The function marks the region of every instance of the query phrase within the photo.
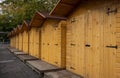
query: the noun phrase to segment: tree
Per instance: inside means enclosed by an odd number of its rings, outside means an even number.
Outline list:
[[[36,10],[37,12],[37,10],[40,11],[50,12],[51,10],[54,6],[58,0],[5,0],[1,3],[0,4],[1,9],[0,16],[0,31],[10,31],[19,24],[22,24],[23,20],[31,20],[32,17]]]
[[[41,11],[50,12],[50,11],[56,3],[58,1],[56,0],[7,0],[3,1],[0,5],[2,9],[2,12],[0,16],[0,29],[3,27],[8,27],[4,29],[6,29],[10,28],[10,29],[17,26],[17,25],[22,23],[24,19],[30,20],[35,12],[35,11],[39,10],[37,11]]]

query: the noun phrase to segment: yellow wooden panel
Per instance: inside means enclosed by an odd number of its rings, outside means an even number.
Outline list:
[[[115,37],[116,31],[119,32],[119,30],[116,30],[116,16],[113,14],[108,15],[106,14],[106,10],[102,8],[98,8],[90,10],[90,7],[89,9],[86,13],[84,10],[85,9],[86,11],[86,8],[82,8],[82,7],[75,10],[77,12],[73,12],[70,17],[68,22],[67,35],[67,69],[86,78],[116,78],[115,73],[116,72],[115,69],[116,50],[117,49],[105,47],[108,45],[109,46],[115,46],[116,44],[116,35]],[[90,45],[90,47],[88,47],[84,48],[86,44]],[[85,29],[86,31],[86,32],[84,31]],[[83,11],[81,12],[82,9]],[[83,49],[85,48],[85,50]],[[79,54],[79,58],[78,56]]]
[[[116,63],[116,68],[120,68],[120,63]]]
[[[117,18],[120,18],[120,13],[119,11],[116,15]]]
[[[120,58],[120,53],[116,53],[116,56]]]
[[[70,19],[69,23],[68,24],[68,28],[71,27],[67,33],[67,46],[68,44],[71,45],[67,47],[67,55],[66,53],[67,57],[66,55],[67,59],[67,64],[66,62],[67,66],[67,69],[73,72],[82,76],[84,76],[84,72],[85,74],[84,69],[84,65],[85,67],[84,62],[85,62],[84,57],[84,15],[79,15],[81,16],[77,16],[75,17]],[[72,22],[73,18],[75,20],[76,21]]]
[[[120,78],[120,73],[115,74],[117,75],[116,78]]]
[[[20,34],[18,35],[19,37],[19,42],[18,40],[19,45],[18,49],[20,50],[21,42],[20,44],[21,37],[20,39]]]
[[[120,63],[120,57],[117,57],[116,60],[117,63]]]
[[[120,23],[120,18],[116,18],[116,22],[119,23]]]
[[[117,67],[116,72],[120,74],[120,68],[118,68]],[[118,78],[119,78],[119,77],[118,76]]]
[[[42,30],[41,33],[41,44],[42,42],[41,49],[41,54],[42,60],[43,60],[51,64],[55,65],[59,67],[65,67],[65,40],[64,40],[65,38],[65,29],[64,25],[63,28],[60,23],[58,27],[54,25],[56,25],[56,23],[59,23],[55,20],[52,20],[50,19],[46,21],[43,26],[41,30]],[[61,32],[62,28],[63,29],[62,33],[63,32],[62,34]],[[60,35],[63,34],[62,36]],[[64,41],[62,41],[63,39]]]
[[[34,41],[33,34],[34,36],[33,27],[29,32],[29,54],[33,56],[34,47],[34,43],[32,42]]]
[[[26,46],[25,50],[28,54],[29,51],[28,50],[28,32],[26,30],[25,39],[25,46]]]
[[[117,28],[116,31],[119,35],[120,32],[120,28]]]
[[[25,31],[23,33],[23,52],[28,53],[28,33],[29,32]]]
[[[40,35],[40,29],[36,28],[33,27],[30,31],[30,37],[28,38],[30,38],[29,42],[30,40],[29,45],[30,43],[29,47],[29,51],[30,55],[31,55],[35,57],[40,58],[40,37],[39,39]]]
[[[38,58],[40,58],[40,52],[39,45],[40,47],[40,42],[39,35],[40,37],[39,33],[40,35],[40,30],[37,28],[35,28],[34,33],[34,56]]]

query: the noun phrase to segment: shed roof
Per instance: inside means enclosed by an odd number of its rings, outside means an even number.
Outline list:
[[[13,35],[16,35],[16,28],[13,28]]]
[[[16,28],[16,32],[17,30],[16,34],[19,34],[21,31],[21,25],[18,25]]]
[[[29,21],[28,20],[24,20],[21,28],[22,33],[24,30],[28,30],[29,26]]]
[[[10,31],[7,35],[7,37],[10,37]]]
[[[11,31],[11,36],[15,35],[14,34],[14,30]]]
[[[8,37],[11,37],[11,32],[9,32]]]
[[[46,19],[54,19],[65,20],[66,18],[65,17],[61,17],[49,15],[49,13],[45,12],[39,12],[37,11],[34,15],[30,23],[30,26],[33,27],[39,27],[43,24]]]
[[[83,1],[81,0],[59,0],[57,4],[50,13],[50,15],[63,16],[65,17],[70,14],[71,11],[72,13],[73,8],[74,8],[78,5],[80,1]]]

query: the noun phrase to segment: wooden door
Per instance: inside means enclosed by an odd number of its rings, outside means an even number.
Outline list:
[[[47,50],[46,51],[48,55],[48,61],[46,61],[52,64],[54,64],[54,55],[55,57],[54,48],[54,29],[51,25],[47,25],[46,28],[46,32],[45,30],[46,34],[46,39],[48,39],[47,42],[47,47],[45,47],[49,49]]]
[[[39,41],[39,35],[40,33],[39,28],[35,28],[34,31],[34,56],[38,58],[39,58],[39,50],[40,52],[39,48],[40,44],[39,45],[40,41],[39,43],[40,39]]]
[[[26,45],[25,50],[27,54],[28,52],[28,33],[29,32],[25,31],[25,47]]]
[[[19,49],[19,35],[17,35],[17,49]]]
[[[117,9],[118,11],[116,15],[116,40],[117,44],[116,42],[117,46],[116,57],[116,63],[115,67],[116,71],[115,76],[116,74],[116,78],[120,78],[120,0],[117,5]]]
[[[49,35],[47,35],[45,27],[42,27],[41,32],[41,59],[45,61],[48,61],[48,55],[47,51],[49,51],[48,46],[47,48],[48,44],[47,46],[48,41],[47,36]]]
[[[53,37],[54,39],[53,48],[54,52],[53,50],[54,58],[53,56],[54,60],[53,58],[53,64],[57,66],[60,66],[61,64],[60,65],[61,61],[60,63],[61,59],[61,31],[60,32],[61,29],[62,28],[54,27],[54,28],[53,32],[54,30],[53,34],[54,33]],[[59,28],[60,30],[58,30]]]
[[[18,47],[19,51],[21,46],[21,41],[20,32],[19,35],[19,49]]]
[[[29,42],[29,53],[32,57],[33,56],[34,46],[33,42],[34,40],[33,36],[34,34],[33,30],[32,28],[29,32],[29,39],[30,37]]]
[[[85,61],[84,56],[85,58],[84,52],[85,54],[84,48],[85,40],[84,42],[85,38],[85,32],[84,34],[85,30],[84,32],[85,28],[84,24],[85,20],[84,22],[84,16],[86,15],[82,14],[80,15],[73,18],[72,17],[68,24],[67,33],[67,40],[68,38],[67,43],[67,55],[66,53],[67,57],[66,55],[67,62],[66,60],[67,64],[66,62],[67,66],[67,69],[73,72],[82,76],[84,76],[84,70],[85,72],[84,65],[85,67],[84,63]]]
[[[100,11],[97,9],[98,10],[94,10],[96,9],[92,10],[87,13],[86,12],[85,19],[86,20],[85,27],[85,46],[84,44],[85,48],[85,71],[86,69],[85,74],[86,72],[85,77],[86,78],[99,78],[100,74],[99,75],[100,71],[100,56],[103,51],[103,16],[102,16]]]
[[[85,61],[86,69],[85,67],[86,71],[85,78],[116,78],[115,75],[115,67],[116,49],[117,51],[116,46],[116,34],[115,36],[116,29],[115,31],[116,25],[115,20],[115,16],[114,14],[110,14],[110,15],[105,14],[106,10],[107,9],[100,8],[102,9],[95,9],[86,14],[86,21],[87,19],[86,26],[86,35],[85,48],[86,46],[85,51],[86,49],[85,54],[86,58],[85,56],[86,63]]]

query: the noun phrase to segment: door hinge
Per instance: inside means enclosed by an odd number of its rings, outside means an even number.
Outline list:
[[[75,68],[74,67],[70,67],[70,69],[75,70]]]
[[[115,13],[115,15],[118,11],[117,8],[116,8],[112,10],[109,8],[108,7],[107,12],[108,16],[110,13]]]
[[[73,46],[77,45],[72,43],[69,45]]]

